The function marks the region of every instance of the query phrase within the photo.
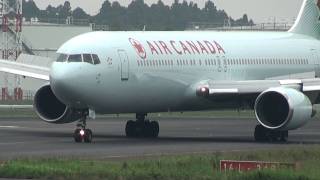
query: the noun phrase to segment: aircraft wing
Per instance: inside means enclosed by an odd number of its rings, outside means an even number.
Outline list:
[[[200,83],[197,87],[197,95],[215,99],[224,99],[228,98],[241,97],[252,98],[256,97],[261,93],[270,88],[279,87],[288,87],[300,90],[301,91],[306,94],[320,93],[320,78],[312,78],[310,79],[295,79],[273,80],[259,80],[237,81],[214,81],[210,80]]]
[[[50,67],[49,69],[48,65],[44,65],[43,66],[43,62],[47,62],[48,58],[39,57],[39,56],[24,55],[20,55],[17,61],[13,61],[5,60],[0,59],[0,72],[3,72],[22,76],[27,77],[43,80],[49,81]],[[30,59],[29,63],[26,63],[26,59]],[[42,65],[38,65],[38,64],[42,64]],[[30,63],[31,61],[33,64]]]

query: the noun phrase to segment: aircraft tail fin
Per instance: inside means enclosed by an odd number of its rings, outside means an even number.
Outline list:
[[[293,26],[289,31],[289,32],[307,35],[311,36],[315,38],[320,38],[320,0],[304,0],[304,1],[296,21]]]

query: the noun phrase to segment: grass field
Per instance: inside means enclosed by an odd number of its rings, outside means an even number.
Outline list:
[[[132,180],[153,179],[217,179],[257,179],[261,180],[268,179],[295,179],[299,180],[310,179],[319,179],[320,175],[320,146],[309,146],[308,148],[302,147],[294,149],[256,151],[252,152],[221,153],[217,153],[202,155],[192,155],[170,156],[157,157],[150,159],[121,160],[113,161],[108,160],[68,159],[53,158],[49,159],[21,159],[4,162],[0,167],[0,178],[25,178],[48,179],[118,179],[123,180],[128,179]],[[259,160],[296,163],[300,164],[297,170],[288,169],[274,170],[267,170],[244,173],[235,172],[231,173],[220,172],[219,167],[219,161],[223,159],[242,160]]]

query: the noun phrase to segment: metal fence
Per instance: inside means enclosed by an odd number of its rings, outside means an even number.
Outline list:
[[[1,88],[1,101],[26,101],[24,100],[32,101],[34,99],[35,91],[29,90],[24,90],[20,88]]]
[[[49,24],[64,25],[71,25],[88,26],[90,24],[90,20],[88,19],[82,19],[66,18],[68,19],[62,18],[32,18],[30,21],[26,22],[23,23],[26,24],[31,23],[29,24],[36,25],[38,23],[44,24],[45,23]]]

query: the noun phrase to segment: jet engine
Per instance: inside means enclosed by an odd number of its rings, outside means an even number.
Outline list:
[[[46,85],[42,87],[36,92],[34,99],[34,108],[39,117],[45,121],[51,123],[59,124],[70,123],[78,120],[82,117],[85,116],[86,110],[82,110],[70,108],[68,107],[59,100],[54,94],[51,89],[50,85]]]
[[[267,90],[260,94],[256,100],[255,105],[255,114],[260,124],[269,129],[283,131],[296,129],[301,127],[309,121],[312,117],[314,115],[312,105],[308,97],[301,92],[292,88],[278,87],[276,88],[271,88]]]

